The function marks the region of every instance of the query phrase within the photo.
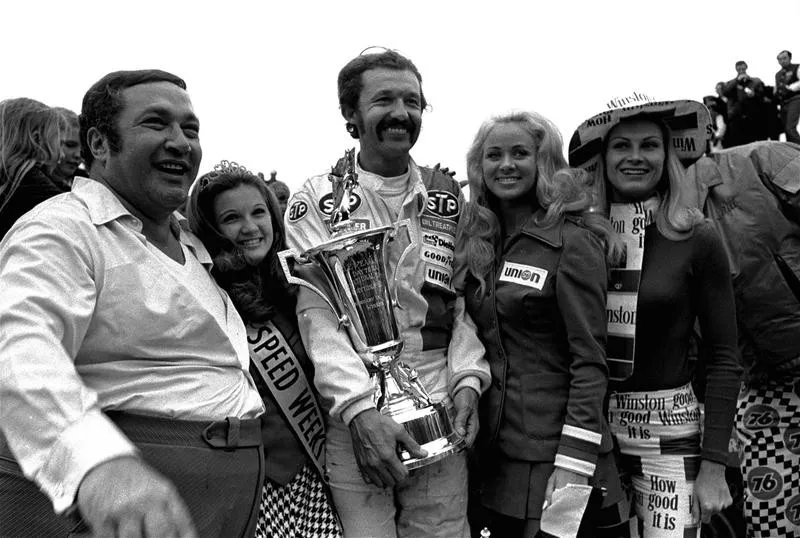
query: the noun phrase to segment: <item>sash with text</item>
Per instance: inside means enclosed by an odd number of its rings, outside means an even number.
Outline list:
[[[325,421],[310,384],[292,348],[275,324],[269,321],[255,326],[247,324],[247,337],[250,350],[250,359],[259,375],[260,379],[265,383],[291,428],[313,462],[323,480],[328,481],[325,469]]]
[[[625,380],[633,374],[635,350],[636,319],[638,295],[644,251],[645,227],[652,222],[659,202],[657,196],[641,202],[633,203],[611,203],[609,217],[613,227],[624,243],[625,253],[622,260],[610,270],[607,298],[607,358],[609,370],[609,379],[616,381]]]

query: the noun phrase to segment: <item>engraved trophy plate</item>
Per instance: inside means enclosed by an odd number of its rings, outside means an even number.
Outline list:
[[[358,184],[355,169],[355,149],[347,150],[329,176],[332,182],[334,207],[330,223],[333,238],[300,254],[291,248],[278,253],[282,268],[289,282],[311,290],[323,298],[339,319],[340,328],[346,328],[352,341],[363,344],[372,360],[377,385],[374,397],[378,411],[404,426],[409,433],[429,454],[424,458],[412,458],[406,450],[399,450],[399,456],[408,469],[414,469],[437,461],[464,448],[466,443],[453,429],[454,411],[452,401],[433,402],[419,380],[416,371],[399,360],[403,345],[395,317],[397,274],[392,279],[394,293],[390,292],[388,273],[388,246],[403,226],[408,232],[409,220],[400,221],[394,226],[384,226],[356,232],[350,220],[348,201],[353,190]],[[300,266],[310,264],[320,270],[331,292],[331,298],[317,286],[292,274],[289,265],[290,259]],[[397,267],[418,244],[412,239],[400,257]]]

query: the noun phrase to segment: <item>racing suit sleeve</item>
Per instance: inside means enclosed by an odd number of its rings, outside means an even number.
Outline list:
[[[322,400],[323,406],[333,418],[343,421],[347,426],[357,414],[376,406],[373,399],[374,387],[365,363],[357,351],[345,329],[339,327],[338,315],[332,312],[328,304],[315,293],[304,287],[300,287],[296,309],[300,334],[309,357],[315,366],[314,382]],[[313,195],[307,190],[301,190],[290,201],[285,221],[287,245],[299,253],[330,239],[325,221],[313,210],[315,203]],[[301,204],[306,204],[302,218],[293,218]]]
[[[567,333],[569,368],[571,379],[565,419],[555,460],[555,466],[590,477],[594,474],[597,458],[601,443],[603,418],[602,414],[603,400],[606,393],[608,372],[605,353],[606,331],[606,303],[607,273],[603,249],[599,240],[588,230],[581,228],[565,228],[563,253],[559,262],[556,280],[556,296]]]
[[[451,339],[448,349],[448,390],[452,397],[462,388],[469,387],[473,389],[480,395],[488,388],[491,378],[488,361],[485,356],[485,349],[477,334],[477,327],[465,309],[465,300],[460,294],[455,301],[453,330]]]

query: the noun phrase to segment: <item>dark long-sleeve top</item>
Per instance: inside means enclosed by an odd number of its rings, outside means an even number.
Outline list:
[[[672,241],[665,238],[654,224],[646,227],[643,263],[637,309],[635,363],[633,376],[624,382],[611,382],[609,391],[653,391],[680,387],[692,381],[693,370],[688,355],[690,340],[696,318],[699,322],[704,344],[708,350],[706,361],[707,384],[705,400],[705,429],[702,451],[703,459],[725,463],[742,371],[738,354],[734,295],[728,262],[719,235],[706,223],[700,223],[689,240]]]
[[[475,294],[477,282],[470,275],[466,282],[465,299],[486,349],[492,375],[492,383],[480,401],[480,445],[495,445],[510,459],[534,462],[552,461],[557,466],[589,476],[593,474],[598,454],[611,450],[611,437],[601,409],[607,386],[606,345],[606,267],[602,244],[594,234],[571,219],[562,218],[555,226],[544,229],[536,221],[544,216],[541,211],[532,216],[519,232],[507,240],[500,251],[492,273],[487,278],[487,292],[482,298]]]
[[[0,214],[0,241],[18,219],[41,202],[66,191],[54,183],[39,166],[35,166],[25,175]]]

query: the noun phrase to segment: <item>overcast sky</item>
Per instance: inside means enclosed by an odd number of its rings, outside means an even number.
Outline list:
[[[413,60],[422,73],[424,90],[431,107],[423,116],[423,131],[412,154],[419,164],[444,163],[457,171],[457,179],[465,179],[465,153],[482,120],[512,109],[536,110],[556,122],[567,142],[578,122],[597,112],[608,98],[638,90],[657,98],[700,98],[713,92],[715,82],[735,77],[734,63],[741,58],[749,62],[749,73],[773,85],[777,52],[788,48],[800,59],[800,0],[723,1],[651,0],[404,1],[398,2],[331,0],[282,1],[86,0],[0,0],[0,63],[0,99],[24,96],[79,111],[83,95],[92,83],[111,70],[160,67],[184,78],[202,125],[203,173],[221,159],[233,160],[265,175],[272,169],[295,190],[307,176],[325,171],[355,142],[347,134],[337,106],[336,77],[340,68],[363,49],[374,44],[396,49]]]

